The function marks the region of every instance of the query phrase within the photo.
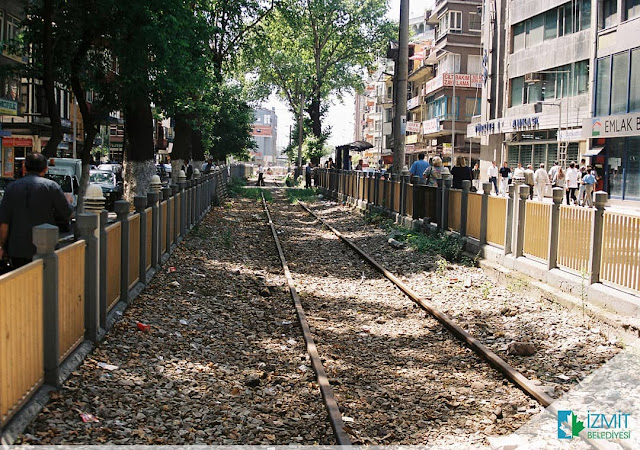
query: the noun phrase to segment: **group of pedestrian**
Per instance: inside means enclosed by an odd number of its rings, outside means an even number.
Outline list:
[[[529,199],[543,200],[548,187],[565,189],[566,201],[567,205],[571,204],[592,207],[593,203],[593,192],[598,179],[597,171],[590,166],[585,164],[584,158],[579,167],[573,160],[567,169],[563,169],[556,160],[548,172],[545,168],[545,164],[541,163],[535,171],[531,163],[525,168],[519,163],[513,171],[508,167],[508,162],[504,162],[502,167],[498,170],[494,160],[487,172],[489,181],[494,185],[495,195],[508,195],[508,187],[510,183],[529,185]],[[500,177],[500,188],[498,188],[498,177]],[[576,191],[579,192],[576,198]]]

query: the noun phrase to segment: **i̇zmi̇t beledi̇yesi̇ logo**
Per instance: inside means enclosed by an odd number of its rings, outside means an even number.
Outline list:
[[[630,414],[619,412],[611,414],[598,413],[587,411],[586,422],[578,420],[578,416],[571,410],[559,410],[557,418],[557,430],[559,439],[571,439],[578,436],[585,429],[588,439],[630,439]]]

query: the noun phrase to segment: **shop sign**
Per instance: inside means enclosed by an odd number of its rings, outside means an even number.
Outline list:
[[[63,136],[63,142],[65,142],[69,143],[74,141],[74,138],[72,134],[64,133]]]
[[[503,133],[537,129],[540,125],[539,116],[531,116],[533,117],[528,117],[509,119],[496,119],[481,123],[471,124],[467,125],[467,137],[477,137]]]
[[[600,138],[623,137],[640,135],[640,112],[623,115],[615,115],[591,118],[583,120],[582,133],[582,138]]]
[[[17,115],[18,103],[15,101],[7,99],[0,99],[0,115],[10,115],[15,116]]]
[[[560,130],[558,137],[560,142],[572,142],[584,140],[582,136],[583,132],[582,128],[578,128],[574,129]]]
[[[437,132],[439,132],[441,129],[440,119],[436,118],[428,120],[422,122],[423,135],[424,134],[429,134]]]
[[[111,150],[112,149],[123,149],[124,145],[124,143],[122,142],[111,142],[109,146]]]
[[[412,135],[406,136],[405,141],[406,144],[413,144],[417,143],[418,137],[417,133]]]
[[[435,77],[426,83],[422,93],[425,96],[438,89],[444,86],[449,87],[453,87],[454,73],[445,73]],[[455,75],[455,83],[456,87],[465,88],[482,88],[482,74],[465,74],[459,73]]]
[[[418,122],[408,121],[406,125],[406,132],[413,133],[419,133],[420,131],[420,122]]]
[[[31,147],[32,145],[32,139],[30,138],[23,138],[11,137],[9,138],[3,138],[2,143],[3,147]]]

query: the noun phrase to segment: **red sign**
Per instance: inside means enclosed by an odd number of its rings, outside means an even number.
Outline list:
[[[30,138],[23,138],[12,137],[8,138],[3,138],[2,143],[3,147],[17,147],[15,146],[22,147],[20,146],[30,147],[34,144],[32,144],[32,139]]]

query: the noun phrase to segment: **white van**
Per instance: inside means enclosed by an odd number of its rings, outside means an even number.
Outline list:
[[[78,193],[79,189],[79,183],[82,172],[82,162],[80,159],[64,158],[50,158],[48,170],[46,177],[55,181],[59,184],[65,194],[70,194],[73,199],[73,203],[74,211],[77,206]]]

